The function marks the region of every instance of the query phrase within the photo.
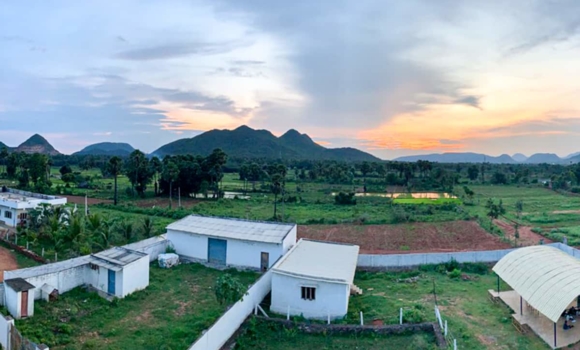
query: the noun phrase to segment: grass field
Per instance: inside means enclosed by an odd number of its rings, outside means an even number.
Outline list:
[[[490,274],[466,273],[470,280],[452,279],[448,275],[434,271],[412,271],[401,273],[356,273],[355,284],[364,290],[363,295],[351,297],[347,322],[354,323],[358,322],[359,311],[363,311],[366,323],[370,323],[375,319],[380,319],[386,324],[398,323],[399,308],[405,308],[405,317],[417,321],[434,322],[434,284],[442,317],[448,320],[449,330],[458,343],[458,348],[474,350],[481,349],[548,349],[540,338],[532,334],[520,335],[511,324],[511,312],[507,307],[497,304],[492,304],[488,297],[488,290],[495,287],[496,277]],[[418,281],[414,283],[405,282],[405,279],[418,276]],[[502,290],[509,290],[508,286],[502,283]]]
[[[213,290],[216,278],[225,272],[207,268],[198,264],[183,264],[170,269],[162,269],[153,264],[150,269],[150,284],[146,289],[111,303],[93,293],[88,293],[78,288],[61,296],[58,301],[49,303],[36,300],[34,317],[16,322],[17,327],[23,335],[34,341],[44,343],[56,350],[105,349],[115,350],[130,349],[187,349],[201,334],[203,330],[209,328],[226,309],[217,303]],[[227,271],[239,278],[244,284],[249,285],[259,276],[252,272]]]
[[[488,199],[491,198],[497,201],[501,199],[506,210],[506,217],[516,220],[521,220],[522,222],[531,226],[549,227],[562,226],[575,226],[580,225],[580,196],[572,195],[564,195],[546,188],[538,187],[492,186],[469,186],[476,194],[475,198],[477,203],[476,210],[481,215],[485,215],[486,211],[484,207]],[[516,203],[519,199],[523,202],[523,209],[521,219],[517,218]]]
[[[301,333],[295,330],[288,330],[273,324],[254,319],[251,319],[247,329],[236,341],[237,344],[235,349],[242,350],[287,350],[302,349],[306,350],[337,349],[381,350],[385,349],[418,350],[437,349],[433,334],[426,333],[412,334],[405,334],[387,337],[370,335],[361,336],[351,335],[314,335]]]

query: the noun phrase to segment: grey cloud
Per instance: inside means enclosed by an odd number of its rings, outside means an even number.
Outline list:
[[[119,35],[119,36],[116,37],[117,40],[121,42],[126,43],[128,42],[124,37]]]
[[[445,139],[441,139],[438,141],[442,144],[447,145],[462,144],[462,141],[456,140]]]
[[[133,49],[121,52],[114,56],[116,58],[126,60],[141,61],[158,60],[174,58],[192,55],[212,55],[226,53],[241,47],[249,45],[250,43],[246,41],[228,41],[230,42],[216,43],[193,42],[162,45]]]
[[[464,96],[459,98],[454,101],[454,103],[467,105],[481,110],[480,103],[480,98],[479,96],[467,95],[469,96]]]

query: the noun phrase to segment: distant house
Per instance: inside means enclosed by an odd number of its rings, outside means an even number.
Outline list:
[[[295,224],[253,221],[238,219],[199,216],[191,215],[168,226],[166,236],[173,246],[177,254],[190,260],[208,262],[215,265],[246,267],[264,270],[268,269],[296,243],[297,228]]]
[[[344,317],[347,313],[351,289],[358,289],[353,283],[358,258],[359,246],[346,244],[323,242],[301,239],[285,256],[272,267],[271,311],[282,314],[301,315],[307,318],[322,319],[334,319]]]
[[[115,247],[99,253],[35,267],[4,272],[5,276],[5,286],[4,303],[15,319],[32,316],[34,308],[34,300],[44,299],[49,300],[57,295],[68,291],[79,286],[90,286],[95,289],[103,296],[109,298],[115,297],[122,298],[136,291],[147,288],[149,281],[149,254],[121,247]]]
[[[25,222],[27,218],[27,213],[29,210],[37,208],[40,204],[63,205],[67,203],[67,199],[64,197],[60,197],[35,193],[17,190],[5,187],[2,187],[0,194],[0,223],[11,227],[15,227],[19,224]]]

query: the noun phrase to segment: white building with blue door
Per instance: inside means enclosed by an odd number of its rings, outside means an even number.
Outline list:
[[[80,286],[91,286],[104,296],[122,298],[132,293],[147,287],[149,283],[149,254],[121,247],[115,247],[98,253],[40,266],[4,272],[4,279],[18,281],[17,287],[5,294],[3,302],[11,313],[14,318],[30,316],[34,300],[47,299],[44,291],[57,291],[61,294]],[[24,305],[25,296],[32,306]],[[7,290],[11,288],[9,283],[4,285]],[[20,292],[21,297],[10,297]],[[20,288],[23,284],[27,289]]]
[[[191,215],[169,225],[166,236],[178,254],[183,258],[194,261],[207,262],[217,265],[226,266],[234,266],[264,270],[268,269],[296,243],[297,224],[255,221],[230,218],[208,217]]]

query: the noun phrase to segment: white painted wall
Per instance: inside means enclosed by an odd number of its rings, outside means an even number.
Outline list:
[[[1,343],[3,349],[9,349],[9,346],[10,328],[14,326],[14,321],[11,317],[0,314],[0,345]]]
[[[35,297],[33,298],[37,300],[42,298],[41,287],[46,283],[56,288],[59,292],[61,294],[71,290],[88,282],[90,275],[86,270],[90,270],[86,264],[82,265],[78,266],[61,271],[25,278],[25,280],[35,286],[34,290],[30,290],[30,295]]]
[[[279,257],[283,255],[283,244],[275,244],[259,242],[254,242],[229,239],[227,243],[226,265],[256,268],[259,269],[261,266],[261,252],[269,252],[269,268],[277,261]]]
[[[296,242],[296,228],[288,235],[282,244],[277,244],[230,239],[227,239],[226,264],[231,266],[248,267],[259,269],[261,265],[261,252],[269,252],[269,268]],[[188,233],[184,233],[177,231],[168,230],[167,237],[177,254],[186,257],[208,261],[208,236],[199,235]]]
[[[285,254],[290,248],[296,244],[297,240],[297,225],[295,225],[292,229],[288,234],[283,241],[283,254]]]
[[[220,349],[241,325],[245,320],[254,310],[255,306],[259,304],[270,291],[272,278],[272,272],[268,271],[248,290],[248,294],[244,296],[242,300],[236,303],[211,326],[188,350],[215,350]]]
[[[290,315],[302,315],[307,318],[326,319],[330,315],[331,319],[341,318],[345,316],[347,312],[350,293],[350,286],[346,284],[331,283],[298,278],[280,274],[274,273],[272,279],[272,301],[270,309],[274,312],[281,314],[286,314],[289,306]],[[316,287],[316,300],[305,300],[301,298],[301,286],[312,287]]]
[[[16,210],[3,205],[0,205],[0,221],[4,222],[7,226],[15,227],[17,223],[17,212]],[[5,212],[11,212],[13,216],[9,219],[5,217]]]
[[[120,297],[124,297],[136,291],[144,289],[149,285],[149,260],[148,256],[145,256],[140,259],[129,264],[124,267],[122,276],[123,278],[123,287],[121,291]]]
[[[125,248],[145,253],[149,255],[149,261],[152,262],[157,260],[159,254],[162,254],[166,252],[166,249],[170,242],[166,238],[164,234],[159,236],[153,237],[137,242],[123,246]]]
[[[89,267],[86,268],[88,272],[88,277],[86,283],[91,285],[96,288],[107,293],[108,289],[108,269],[99,266],[98,269],[93,270]]]
[[[20,318],[20,298],[19,294],[6,285],[5,284],[5,289],[6,307],[12,316],[16,319]],[[29,293],[29,298],[30,296],[30,291]]]
[[[199,235],[170,230],[168,230],[166,235],[168,240],[169,240],[176,251],[177,254],[182,256],[196,259],[207,260],[208,256],[208,237]]]
[[[121,298],[123,294],[123,290],[124,286],[123,281],[124,272],[125,271],[121,270],[115,272],[115,293],[114,295],[119,298]],[[107,290],[104,291],[107,292]]]

